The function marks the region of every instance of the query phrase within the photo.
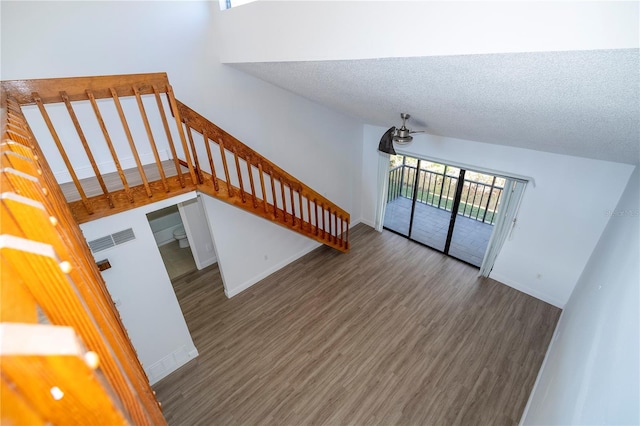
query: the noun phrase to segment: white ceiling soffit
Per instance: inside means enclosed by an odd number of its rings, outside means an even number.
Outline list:
[[[297,94],[368,123],[385,127],[400,124],[399,112],[411,113],[413,128],[426,126],[428,133],[443,136],[616,162],[638,164],[640,157],[640,58],[638,49],[470,55],[328,61],[247,63],[229,65]]]
[[[619,49],[639,48],[638,2],[631,1],[259,1],[244,6],[220,12],[216,16],[219,56],[222,63],[340,60],[505,53]]]

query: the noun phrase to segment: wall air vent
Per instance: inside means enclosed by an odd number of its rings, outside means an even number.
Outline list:
[[[131,241],[135,239],[134,231],[130,228],[125,230],[117,232],[111,235],[115,244],[117,245],[122,244],[126,242]]]
[[[102,251],[127,242],[135,239],[135,235],[132,229],[130,228],[104,237],[99,238],[88,242],[88,244],[92,252],[95,253]]]

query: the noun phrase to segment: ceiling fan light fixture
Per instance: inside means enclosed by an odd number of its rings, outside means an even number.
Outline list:
[[[408,144],[413,141],[413,136],[408,135],[406,136],[394,136],[393,139],[394,142],[400,145],[404,145]]]

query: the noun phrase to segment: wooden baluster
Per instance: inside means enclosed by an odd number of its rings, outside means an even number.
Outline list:
[[[329,241],[332,241],[333,239],[333,233],[335,230],[336,229],[332,228],[332,212],[330,207],[327,208],[328,213],[329,231]]]
[[[294,190],[290,182],[289,187],[289,189],[291,205],[292,225],[293,226],[295,226],[296,222],[296,212],[294,198]]]
[[[348,249],[349,249],[349,227],[350,229],[349,223],[349,219],[347,216],[346,222],[345,220],[346,224],[345,238],[346,244],[345,248]]]
[[[117,154],[114,147],[95,98],[91,91],[87,90],[86,92],[92,106],[95,115],[101,129],[111,155],[124,188],[126,194],[130,202],[134,201],[133,197]]]
[[[265,214],[267,211],[267,199],[264,180],[264,174],[261,161],[260,163],[259,161],[258,166],[260,180],[263,203],[263,207]]]
[[[311,203],[309,196],[307,194],[306,200],[307,198],[307,208],[308,216],[309,228],[310,232],[312,228]]]
[[[89,201],[86,196],[73,167],[69,159],[58,135],[39,95],[35,91],[32,95],[49,130],[61,156],[68,170],[76,188],[81,198],[82,202],[89,214],[93,214],[93,210]]]
[[[109,88],[113,99],[126,135],[129,145],[134,157],[137,167],[145,188],[148,197],[152,197],[152,193],[137,150],[121,104],[118,96],[114,88]]]
[[[342,219],[340,215],[336,212],[337,224],[337,236],[338,240],[337,241],[339,246],[342,247],[342,223]]]
[[[316,225],[315,231],[315,235],[318,236],[319,232],[318,210],[318,208],[317,201],[314,197],[314,204],[315,222],[315,227]]]
[[[233,152],[236,169],[239,181],[240,193],[242,202],[245,203],[246,201],[244,186],[241,171],[239,164],[239,160],[237,152],[237,151],[234,147]]]
[[[203,184],[203,177],[201,171],[197,154],[192,133],[192,129],[185,119],[184,123],[187,131],[186,132],[193,155],[193,156],[197,178],[197,183]]]
[[[114,208],[113,201],[104,181],[88,143],[72,105],[65,91],[61,91],[60,95],[64,102],[67,110],[83,147],[92,167],[92,168],[102,190],[108,201],[110,207]]]
[[[300,226],[302,227],[304,223],[304,210],[302,196],[301,192],[301,188],[299,188],[297,192],[298,193],[298,197],[300,214]]]
[[[208,158],[211,171],[212,179],[216,192],[219,191],[219,186],[212,155],[206,130],[204,128],[202,131],[203,139]]]
[[[276,218],[278,217],[277,210],[278,210],[277,205],[276,193],[275,184],[275,178],[273,170],[271,170],[269,175],[270,177],[271,186],[273,203],[274,214],[274,218],[278,219]],[[286,213],[285,216],[286,218]]]
[[[175,147],[166,116],[165,112],[159,92],[159,91],[155,85],[153,85],[152,88],[153,89],[156,101],[163,125],[165,131],[172,155],[172,156],[179,180],[182,188],[185,188],[185,183],[181,168]]]
[[[322,227],[322,238],[325,239],[326,239],[327,229],[326,225],[327,219],[326,219],[324,203],[321,204],[322,222],[323,226]]]
[[[166,193],[170,191],[166,178],[161,159],[160,158],[150,125],[148,119],[144,105],[138,88],[134,85],[132,86],[136,99],[138,106],[149,141],[157,166],[160,176],[163,187]]]
[[[171,85],[167,85],[167,96],[174,115],[179,134],[181,141],[187,164],[193,184],[197,183],[196,175],[194,170],[186,140],[183,127],[182,128],[181,119],[178,110],[177,105],[173,91]]]
[[[253,179],[251,157],[248,157],[246,161],[247,162],[249,179],[252,195],[254,208],[257,208],[257,201],[255,191],[255,185]]]
[[[281,176],[279,179],[280,183],[283,208],[282,208],[284,215],[284,221],[286,224],[287,220],[286,200],[286,199],[284,186],[285,188],[285,182],[284,180]]]
[[[222,159],[225,176],[227,185],[228,194],[231,198],[233,195],[233,191],[232,186],[230,181],[230,177],[225,153],[225,149],[221,138],[218,142],[221,155]]]

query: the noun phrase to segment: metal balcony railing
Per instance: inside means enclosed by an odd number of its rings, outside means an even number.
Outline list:
[[[445,165],[445,171],[441,173],[424,169],[417,170],[417,167],[406,164],[402,164],[391,169],[389,173],[389,181],[387,203],[391,202],[400,197],[411,198],[416,191],[416,201],[425,204],[447,211],[451,211],[458,180],[458,177],[447,174],[449,168]],[[494,176],[491,183],[487,183],[465,178],[458,214],[484,223],[495,224],[497,209],[503,191],[503,187],[496,185],[496,177]],[[417,193],[415,186],[417,182]]]

